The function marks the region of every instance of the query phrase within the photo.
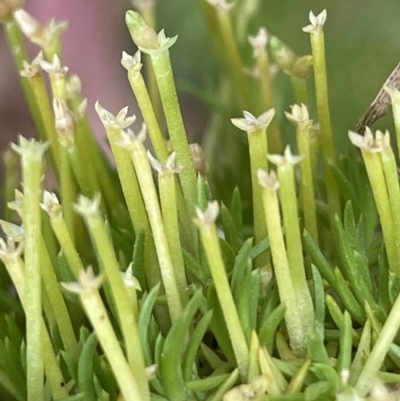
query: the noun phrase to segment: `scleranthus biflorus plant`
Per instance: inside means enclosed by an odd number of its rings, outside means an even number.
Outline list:
[[[39,139],[18,138],[4,154],[6,178],[3,187],[6,220],[1,220],[0,259],[0,399],[23,401],[66,400],[187,401],[395,400],[400,366],[400,191],[395,151],[388,132],[349,132],[352,157],[338,156],[333,146],[325,62],[324,33],[327,11],[309,15],[310,23],[302,29],[310,35],[312,55],[298,56],[277,37],[269,38],[265,27],[249,39],[255,66],[250,78],[243,67],[251,62],[238,44],[231,11],[242,2],[228,3],[223,0],[200,0],[222,62],[215,102],[236,113],[225,121],[218,110],[210,110],[214,137],[204,144],[205,152],[197,145],[189,144],[180,109],[169,52],[177,39],[153,28],[155,3],[134,1],[138,11],[126,12],[126,25],[138,50],[133,56],[124,51],[121,60],[144,122],[139,130],[130,128],[135,119],[124,105],[115,116],[97,101],[95,108],[104,126],[113,157],[109,163],[94,139],[78,77],[69,74],[63,59],[60,35],[65,26],[53,21],[46,27],[26,12],[21,1],[0,0],[0,14]],[[239,185],[231,194],[229,207],[218,196],[227,192],[216,170],[215,148],[224,146],[222,133],[238,129],[247,134],[236,146],[249,154],[247,175],[235,177]],[[284,147],[274,105],[275,97],[270,56],[289,78],[298,104],[286,107],[285,115],[294,126],[292,146]],[[252,227],[245,226],[240,181],[250,182]],[[309,117],[307,80],[314,74],[318,125]],[[384,87],[393,102],[395,125],[399,132],[398,92],[389,79]],[[24,48],[26,39],[42,47],[38,56],[30,61]],[[51,173],[56,180],[51,191],[43,190],[43,175]],[[231,145],[226,154],[234,160],[237,150]],[[16,184],[21,170],[21,187]]]

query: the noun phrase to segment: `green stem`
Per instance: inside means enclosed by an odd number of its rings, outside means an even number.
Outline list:
[[[289,162],[285,162],[278,166],[278,175],[280,186],[281,204],[284,224],[287,254],[287,257],[290,268],[290,273],[297,297],[298,309],[301,311],[304,335],[308,337],[315,329],[314,319],[315,321],[314,309],[306,278],[305,271],[298,216],[297,209],[297,200],[295,187],[294,170],[293,165]]]
[[[148,92],[142,75],[140,71],[137,71],[133,68],[128,71],[128,78],[132,89],[135,95],[149,134],[157,159],[163,162],[167,159],[168,155],[166,144],[160,129],[154,105]]]
[[[21,31],[15,21],[13,21],[6,24],[6,30],[8,42],[13,56],[17,71],[20,71],[24,68],[23,61],[29,61],[29,59]],[[33,90],[31,83],[29,79],[18,74],[27,104],[36,129],[42,140],[46,140],[46,131]]]
[[[25,239],[25,249],[24,253],[25,269],[25,281],[30,284],[25,288],[26,298],[30,300],[26,304],[25,312],[26,314],[26,339],[27,343],[26,354],[28,401],[42,400],[44,396],[43,376],[44,372],[42,330],[41,282],[40,267],[40,256],[39,247],[41,235],[41,211],[40,206],[42,191],[42,185],[43,163],[42,156],[39,152],[35,154],[34,148],[30,148],[26,153],[22,155],[22,168],[24,195],[24,211],[23,216]]]
[[[261,112],[268,110],[274,107],[273,90],[273,83],[271,75],[267,52],[264,51],[257,57],[256,62],[257,66],[260,76],[261,97],[262,108]],[[273,118],[269,126],[268,131],[270,142],[271,153],[278,153],[283,150],[283,146],[281,134],[278,123],[276,118]]]
[[[303,315],[304,311],[298,311],[298,302],[293,281],[290,270],[281,227],[281,222],[277,192],[275,188],[263,187],[263,201],[267,227],[268,230],[275,275],[277,281],[279,294],[281,302],[286,305],[285,319],[292,350],[296,355],[305,355],[307,347],[308,335],[307,336],[308,328],[304,326]]]
[[[321,145],[323,154],[324,170],[328,202],[330,220],[332,228],[334,225],[334,218],[336,214],[340,215],[340,200],[336,182],[330,170],[329,163],[334,163],[335,158],[328,99],[328,93],[326,71],[324,34],[322,29],[310,34],[314,68],[314,73],[317,107],[320,126]]]
[[[361,396],[365,396],[370,388],[373,380],[376,376],[399,329],[400,325],[400,296],[398,296],[380,332],[377,340],[367,360],[355,386]]]
[[[152,62],[160,94],[167,123],[169,134],[175,151],[177,155],[177,162],[185,167],[180,176],[183,192],[188,206],[189,214],[193,217],[195,210],[195,206],[197,202],[197,186],[196,173],[193,164],[186,134],[178,101],[168,49],[152,54]]]
[[[152,237],[149,222],[144,203],[140,190],[137,175],[133,166],[129,151],[116,144],[117,140],[121,140],[121,130],[116,128],[106,127],[107,135],[111,147],[125,199],[132,224],[136,234],[142,231],[145,233],[145,252],[147,256],[151,251],[154,255],[154,241]],[[151,287],[157,284],[160,280],[160,272],[158,264],[154,258],[151,259],[145,258],[145,269],[147,280]]]
[[[248,369],[249,365],[249,351],[248,347],[231,291],[222,256],[215,224],[210,225],[205,225],[199,224],[200,234],[211,272],[218,298],[223,314],[235,355],[241,377],[243,382],[247,382]]]
[[[159,173],[158,178],[161,205],[163,221],[172,261],[178,291],[179,291],[182,307],[186,306],[189,300],[187,289],[187,283],[184,262],[181,247],[182,249],[179,232],[178,215],[175,188],[175,178],[172,171],[164,171]]]
[[[138,330],[135,318],[134,311],[138,309],[137,298],[134,305],[130,304],[130,299],[121,274],[120,267],[117,260],[112,243],[106,230],[104,222],[99,212],[97,213],[88,213],[84,216],[90,233],[110,285],[115,303],[124,339],[125,348],[127,353],[127,358],[132,372],[137,381],[142,397],[149,398],[148,382],[145,373],[145,367]]]
[[[381,224],[386,251],[388,258],[389,266],[392,272],[399,276],[400,274],[400,264],[397,255],[396,243],[394,233],[393,220],[388,191],[385,182],[385,178],[383,170],[382,163],[378,154],[362,149],[362,154],[370,183]]]
[[[306,79],[299,78],[292,75],[290,75],[292,88],[294,93],[295,103],[300,105],[303,104],[307,105],[308,103],[308,98],[307,83]]]
[[[97,289],[91,288],[92,289],[83,290],[80,296],[86,312],[95,331],[101,345],[106,355],[117,382],[126,401],[143,401],[150,400],[150,395],[148,389],[148,385],[144,369],[140,373],[137,367],[129,365],[125,358],[108,316],[108,313]],[[138,372],[142,378],[132,375],[132,369]],[[129,341],[136,341],[131,337]],[[141,365],[140,361],[134,361],[138,363]],[[143,388],[147,388],[145,392]]]
[[[61,337],[66,351],[77,362],[79,358],[79,351],[72,324],[64,299],[60,291],[59,285],[43,238],[42,236],[40,243],[41,267],[41,273],[44,285],[50,301]]]
[[[235,40],[230,17],[228,12],[217,12],[217,16],[220,32],[224,46],[224,51],[228,61],[228,70],[231,80],[231,84],[237,88],[238,100],[239,104],[242,109],[251,110],[252,108],[252,100],[250,91],[250,87],[247,81],[247,78],[243,70],[243,65],[239,51]]]
[[[142,194],[145,194],[144,199],[146,209],[152,231],[160,267],[161,274],[164,286],[170,315],[172,323],[176,321],[182,312],[182,306],[178,290],[167,239],[161,215],[160,206],[158,200],[151,169],[148,159],[145,147],[139,139],[132,142],[131,156],[136,172]]]
[[[310,131],[312,128],[311,124],[297,124],[296,136],[299,155],[304,156],[300,165],[301,171],[301,186],[302,206],[304,217],[304,224],[305,228],[311,236],[316,244],[318,244],[318,231],[316,211],[316,207],[313,170],[310,148]]]
[[[52,107],[50,103],[46,88],[46,85],[42,74],[37,74],[30,78],[30,81],[36,101],[38,105],[40,115],[41,115],[45,130],[45,138],[50,141],[50,147],[53,165],[53,167],[57,175],[60,170],[60,163],[61,165],[59,150],[59,144],[54,122],[54,115]]]
[[[257,172],[259,168],[268,169],[268,159],[267,161],[268,145],[267,136],[265,130],[261,129],[256,130],[247,133],[249,146],[251,173],[252,192],[254,227],[255,244],[258,244],[259,242],[267,237],[267,230],[263,205],[262,194],[262,190],[258,182]],[[256,267],[265,267],[268,261],[268,253],[265,252],[256,259],[255,263]]]
[[[394,240],[397,252],[397,264],[396,269],[398,276],[400,272],[400,190],[398,178],[398,172],[394,154],[390,145],[387,144],[381,153],[381,160],[387,188],[393,221],[393,230]]]
[[[75,236],[74,223],[76,216],[73,209],[73,206],[76,199],[76,189],[74,183],[72,179],[71,168],[68,157],[67,148],[63,144],[59,143],[59,157],[60,155],[59,173],[60,189],[61,197],[65,219],[68,229],[73,240],[75,243]]]

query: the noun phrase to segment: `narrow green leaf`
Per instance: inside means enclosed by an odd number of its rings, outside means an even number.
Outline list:
[[[132,258],[133,266],[132,270],[133,274],[138,280],[141,286],[142,292],[145,292],[147,289],[147,282],[145,274],[144,260],[145,244],[145,235],[144,231],[140,231],[137,235],[135,241]]]
[[[197,324],[195,329],[191,335],[184,357],[183,368],[182,367],[184,381],[187,382],[192,379],[192,373],[196,358],[196,354],[199,347],[201,343],[203,337],[210,323],[212,316],[213,311],[208,311],[200,320]]]
[[[276,332],[280,324],[283,320],[286,310],[286,306],[283,304],[279,304],[273,311],[261,324],[259,331],[259,338],[261,346],[266,346],[270,353],[272,352],[272,348]]]
[[[322,338],[324,338],[324,333],[325,311],[325,296],[322,278],[317,268],[313,265],[311,265],[313,281],[314,293],[314,298],[315,320],[315,329],[318,335]]]
[[[235,369],[218,389],[218,390],[211,395],[205,400],[208,401],[220,401],[225,393],[231,388],[232,388],[235,383],[239,377],[239,373],[238,369]]]
[[[201,290],[198,290],[194,295],[176,322],[171,328],[166,338],[161,355],[159,367],[160,373],[160,379],[164,390],[167,397],[175,401],[185,401],[187,398],[187,391],[183,377],[182,366],[182,357],[184,349],[183,345],[193,318],[199,308],[204,300]]]
[[[240,193],[240,192],[237,186],[234,190],[233,192],[230,212],[231,212],[232,219],[235,226],[237,235],[240,240],[242,239],[243,227],[242,205]]]
[[[184,260],[184,264],[197,279],[204,284],[208,281],[210,277],[210,273],[209,269],[204,269],[203,267],[198,260],[199,259],[194,258],[188,251],[183,248],[182,247],[182,252]]]
[[[194,391],[205,392],[213,389],[219,386],[223,383],[228,379],[230,375],[228,374],[224,374],[220,375],[210,376],[209,377],[202,379],[190,381],[186,383],[187,387],[192,390]]]
[[[93,356],[96,351],[97,343],[97,339],[96,334],[94,331],[89,337],[85,343],[82,349],[78,364],[78,379],[79,387],[80,391],[85,395],[85,400],[90,401],[96,401],[97,399],[96,393],[93,381],[94,372],[93,369]]]
[[[221,211],[220,211],[224,234],[227,242],[231,245],[232,248],[235,253],[240,249],[241,245],[240,234],[236,231],[236,227],[233,221],[232,217],[228,208],[222,203],[221,207]]]
[[[326,364],[330,364],[330,360],[325,348],[322,338],[316,333],[315,333],[310,336],[310,337],[308,345],[308,352],[309,356],[314,363]]]
[[[343,326],[341,330],[340,347],[340,351],[338,360],[337,371],[340,373],[344,369],[350,369],[350,365],[352,356],[352,326],[351,319],[349,314],[346,310],[344,313]]]

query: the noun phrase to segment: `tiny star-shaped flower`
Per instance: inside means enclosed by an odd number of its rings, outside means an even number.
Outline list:
[[[61,65],[61,61],[57,54],[54,54],[52,62],[49,62],[45,60],[41,60],[41,68],[49,74],[56,74],[62,76],[63,76],[67,73],[69,69],[67,66],[63,66]]]
[[[244,131],[248,132],[252,132],[261,129],[266,129],[271,122],[275,114],[275,110],[273,109],[268,110],[260,115],[257,119],[254,115],[247,111],[243,111],[244,118],[234,118],[230,121],[238,128]]]
[[[217,218],[219,214],[219,205],[217,201],[213,201],[208,203],[206,210],[204,212],[198,207],[196,207],[196,213],[197,217],[194,219],[194,223],[200,228],[205,228],[203,229],[209,230],[214,225]]]
[[[234,4],[235,3],[229,3],[225,0],[207,0],[208,3],[214,7],[215,7],[216,10],[221,13],[226,13],[230,11],[233,8]]]
[[[122,53],[121,63],[124,68],[128,71],[132,71],[138,73],[141,69],[143,65],[141,62],[141,53],[139,49],[133,56],[130,55],[124,51]]]
[[[250,43],[253,48],[253,58],[257,58],[266,51],[265,49],[268,41],[268,37],[267,32],[265,27],[260,27],[258,32],[257,35],[253,36],[248,36],[248,39]]]
[[[307,33],[316,33],[320,31],[323,27],[326,21],[327,16],[327,12],[325,8],[321,13],[316,16],[314,14],[311,10],[309,16],[310,24],[302,28],[303,31]]]
[[[92,290],[98,290],[101,286],[105,278],[104,274],[100,274],[99,276],[95,276],[93,270],[92,266],[88,266],[86,270],[81,270],[78,278],[78,282],[62,282],[61,285],[66,289],[71,292],[78,294],[83,294]]]
[[[349,138],[353,145],[354,145],[362,150],[368,151],[372,153],[378,153],[382,152],[383,148],[383,144],[381,140],[379,140],[379,133],[378,136],[378,140],[375,140],[372,132],[370,128],[367,126],[364,135],[361,135],[355,132],[349,130],[348,134]]]
[[[127,116],[128,110],[128,106],[124,107],[118,112],[116,116],[115,116],[109,111],[100,105],[98,101],[95,103],[95,108],[102,122],[105,127],[110,127],[120,129],[124,129],[130,126],[134,122],[136,121],[136,117],[137,116],[133,115],[129,117]]]
[[[133,130],[129,129],[121,131],[121,139],[115,142],[117,145],[128,149],[128,150],[133,148],[134,147],[136,142],[138,142],[142,143],[145,141],[147,134],[147,129],[145,123],[143,122],[140,130],[136,135]]]
[[[298,163],[302,160],[304,156],[302,155],[292,155],[289,144],[286,148],[283,155],[275,154],[268,154],[267,157],[270,162],[278,166],[293,165],[297,164]]]
[[[298,105],[296,104],[291,106],[291,113],[289,113],[285,111],[285,114],[289,121],[296,125],[299,124],[312,124],[312,120],[309,119],[309,115],[307,106],[304,104]]]
[[[154,170],[161,174],[164,173],[178,173],[182,172],[183,168],[183,166],[179,164],[176,163],[176,152],[171,153],[171,154],[166,160],[164,164],[160,162],[153,156],[149,150],[148,149],[147,153],[149,161]]]
[[[84,218],[88,218],[93,217],[100,215],[100,206],[101,198],[99,193],[98,193],[92,198],[94,199],[91,199],[82,195],[79,195],[78,198],[77,202],[74,204],[74,208],[76,212],[83,216]]]
[[[275,171],[272,170],[270,173],[262,169],[258,169],[257,171],[257,175],[259,183],[262,187],[268,189],[272,191],[274,191],[278,190],[279,186],[279,182],[276,175]]]

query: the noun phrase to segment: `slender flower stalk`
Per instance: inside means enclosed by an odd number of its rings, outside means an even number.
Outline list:
[[[261,106],[262,110],[268,110],[274,108],[273,84],[268,55],[266,48],[268,41],[267,30],[263,27],[259,29],[259,30],[256,36],[249,36],[248,38],[250,43],[253,48],[253,57],[255,60],[260,82],[261,92]],[[269,132],[270,136],[270,147],[273,152],[280,152],[283,147],[280,130],[276,119],[271,119]]]
[[[281,221],[277,191],[279,187],[279,183],[273,170],[269,175],[266,171],[259,169],[258,174],[259,182],[263,189],[263,202],[266,221],[274,266],[274,271],[277,281],[280,300],[286,305],[285,320],[288,332],[291,348],[294,354],[298,356],[304,356],[306,352],[310,328],[307,322],[303,318],[304,310],[299,311],[300,300],[297,294],[290,269],[281,228]]]
[[[108,314],[101,298],[98,290],[103,280],[104,276],[95,277],[92,269],[89,266],[86,271],[81,271],[79,277],[79,283],[63,283],[64,288],[79,295],[86,312],[109,362],[122,393],[126,401],[146,401],[150,400],[150,396],[147,379],[145,375],[145,368],[140,372],[138,368],[128,364],[125,358],[108,316]],[[130,338],[131,342],[138,340]],[[140,360],[135,362],[141,365]]]
[[[252,192],[253,208],[255,245],[267,237],[267,229],[265,219],[262,196],[262,190],[258,182],[257,170],[262,169],[268,169],[268,162],[266,156],[268,152],[268,143],[266,131],[270,124],[273,118],[275,113],[274,109],[270,109],[262,114],[257,118],[247,111],[243,112],[245,118],[237,118],[231,119],[231,122],[240,129],[247,132],[249,147],[251,171]],[[263,257],[256,259],[256,267],[263,267],[267,264],[268,258],[266,252]]]
[[[12,280],[25,312],[29,306],[26,289],[25,265],[20,256],[23,249],[23,242],[16,247],[14,241],[9,237],[6,243],[3,239],[0,239],[0,257],[4,264]],[[41,315],[39,321],[41,326],[43,346],[43,356],[44,370],[52,395],[54,399],[62,398],[68,396],[68,392],[65,386],[65,382],[53,349],[52,343],[45,323]]]
[[[228,74],[229,72],[232,84],[234,84],[237,89],[238,95],[239,106],[245,109],[250,109],[253,107],[252,103],[250,90],[247,78],[244,72],[243,64],[235,38],[230,15],[230,13],[235,3],[229,3],[225,0],[207,0],[215,9],[218,25],[219,32],[221,36],[223,45],[227,60]]]
[[[291,113],[284,112],[289,121],[290,121],[296,125],[296,137],[299,154],[303,157],[302,162],[300,166],[301,170],[301,194],[302,206],[304,217],[304,224],[305,228],[313,238],[314,242],[318,244],[318,232],[316,212],[315,192],[313,174],[313,166],[311,154],[311,140],[312,120],[310,120],[307,107],[302,103],[301,106],[297,105],[291,106]]]
[[[157,84],[153,68],[151,63],[151,59],[148,54],[145,64],[145,74],[147,85],[149,89],[149,94],[156,118],[160,123],[162,116],[162,107],[161,102],[160,95],[158,91]],[[139,12],[151,28],[156,29],[156,23],[155,0],[132,0],[132,3]],[[160,160],[159,156],[157,156]]]
[[[176,42],[177,37],[171,38],[167,38],[162,30],[157,36],[155,31],[149,26],[139,14],[129,10],[126,15],[126,22],[132,38],[141,51],[150,54],[154,71],[156,78],[167,123],[169,133],[173,148],[177,155],[177,159],[178,163],[183,165],[184,169],[180,177],[185,198],[188,206],[189,214],[193,217],[197,200],[197,183],[196,176],[187,139],[174,82],[173,73],[168,49]]]
[[[131,304],[129,295],[124,283],[112,243],[106,229],[103,219],[100,214],[99,208],[100,200],[98,196],[91,200],[81,195],[75,205],[75,209],[84,219],[89,231],[105,273],[106,277],[109,282],[115,303],[124,340],[125,347],[130,368],[138,384],[140,393],[144,396],[146,393],[148,399],[148,385],[145,376],[145,367],[139,334],[134,312],[137,308],[137,299],[134,299],[134,305]]]
[[[310,19],[310,25],[305,26],[303,29],[304,32],[310,33],[310,38],[312,50],[316,96],[321,137],[321,141],[323,156],[325,178],[327,193],[330,221],[333,228],[335,215],[340,213],[340,200],[336,182],[330,170],[329,163],[334,163],[334,147],[332,133],[329,107],[328,100],[328,94],[325,57],[325,48],[323,27],[327,16],[326,10],[323,10],[320,14],[316,16],[310,11],[309,17]]]
[[[381,140],[376,141],[373,136],[372,131],[367,127],[364,136],[358,134],[349,130],[349,137],[351,142],[356,146],[360,148],[375,201],[382,228],[383,236],[390,269],[398,276],[400,276],[400,262],[398,258],[392,212],[388,190],[385,180],[385,176],[380,155],[382,151],[383,145]]]
[[[68,153],[68,149],[74,146],[75,130],[75,121],[64,99],[62,98],[54,98],[53,103],[53,107],[55,119],[55,127],[57,134],[59,146],[59,155],[60,159],[59,174],[61,198],[64,205],[64,212],[67,225],[72,238],[75,239],[75,232],[74,228],[76,223],[76,216],[73,210],[73,204],[76,199],[76,195],[77,193],[73,179],[72,172],[72,168],[70,164]]]
[[[3,215],[7,221],[12,220],[12,210],[6,206],[10,202],[14,199],[14,191],[18,186],[20,180],[19,171],[19,157],[9,148],[3,151],[2,160],[4,168],[4,196],[5,210],[3,211]]]
[[[67,95],[66,88],[66,75],[69,70],[67,66],[62,66],[59,57],[55,54],[51,62],[43,60],[41,62],[41,68],[49,74],[51,86],[53,97],[55,99],[61,98],[62,99],[66,99]]]
[[[41,138],[50,141],[50,149],[54,170],[58,174],[60,167],[60,158],[58,146],[57,134],[55,128],[53,112],[47,92],[44,78],[41,72],[41,62],[43,58],[42,53],[39,53],[37,57],[30,64],[24,60],[24,69],[20,71],[21,76],[29,78],[33,91],[45,129],[45,138]]]
[[[161,214],[160,208],[150,166],[145,148],[143,143],[146,136],[146,128],[144,123],[141,130],[136,136],[130,129],[126,132],[122,131],[122,140],[117,143],[128,150],[129,150],[136,172],[141,191],[144,197],[144,201],[152,232],[159,262],[162,279],[164,284],[169,312],[173,323],[177,320],[182,312],[182,306],[176,280],[170,252]]]
[[[115,116],[103,107],[97,102],[95,106],[96,110],[104,125],[114,158],[130,218],[136,234],[144,231],[146,238],[145,247],[146,259],[145,266],[147,279],[151,287],[158,284],[160,278],[160,274],[157,262],[155,262],[154,253],[154,242],[151,235],[150,226],[143,199],[140,190],[138,179],[128,150],[122,147],[117,145],[117,142],[122,140],[122,130],[128,127],[136,120],[135,116],[127,117],[128,107],[124,108]]]
[[[21,71],[24,67],[23,63],[29,59],[23,36],[16,22],[12,19],[6,23],[6,31],[9,47],[13,56],[17,71]],[[38,133],[43,140],[46,138],[45,128],[43,122],[31,83],[29,78],[24,77],[20,75],[20,80],[27,104],[36,129]]]
[[[65,255],[70,269],[74,277],[78,280],[79,272],[84,269],[82,262],[73,242],[63,215],[62,208],[56,195],[56,194],[44,191],[42,208],[49,216],[51,226],[63,251]]]
[[[181,303],[184,308],[187,304],[189,300],[187,290],[187,283],[181,243],[179,229],[177,205],[175,187],[175,173],[181,173],[182,167],[176,163],[176,154],[173,152],[163,164],[158,161],[148,152],[149,161],[152,166],[158,173],[158,180],[162,215],[165,231],[167,238],[176,280],[177,286],[180,295]]]
[[[223,261],[216,228],[215,221],[219,213],[219,204],[215,201],[209,203],[206,211],[204,213],[197,207],[197,217],[194,221],[200,231],[202,241],[210,268],[213,280],[229,334],[242,380],[246,383],[248,374],[249,360],[249,351],[232,294]]]
[[[141,61],[141,52],[138,50],[133,57],[124,52],[123,52],[121,64],[127,69],[129,82],[137,100],[140,109],[144,120],[146,124],[152,145],[153,145],[156,156],[161,162],[165,162],[169,154],[167,150],[166,144],[161,132],[154,106],[141,73],[142,64]]]
[[[41,295],[40,254],[38,251],[41,235],[41,215],[40,204],[41,196],[44,153],[48,147],[48,143],[38,143],[34,139],[28,140],[20,136],[18,145],[12,143],[12,147],[21,157],[24,197],[23,219],[25,230],[25,249],[24,253],[25,267],[25,279],[30,284],[26,288],[26,296],[29,301],[26,305],[26,338],[27,344],[26,355],[28,400],[42,400],[44,395],[43,378],[44,372],[42,330],[41,320],[42,316]]]
[[[303,323],[304,334],[309,337],[315,328],[314,319],[315,321],[314,309],[306,278],[298,215],[294,173],[294,165],[298,163],[302,160],[302,156],[292,156],[289,145],[285,150],[284,156],[278,155],[269,155],[268,160],[277,166],[283,218],[285,233],[287,256],[290,269],[290,273],[297,296],[298,308],[301,312]]]
[[[382,149],[380,155],[388,193],[391,209],[393,221],[394,238],[397,251],[397,260],[400,260],[400,190],[398,176],[398,171],[394,154],[390,144],[390,135],[387,130],[383,135],[380,131],[376,131],[376,139],[377,143],[381,143]]]

